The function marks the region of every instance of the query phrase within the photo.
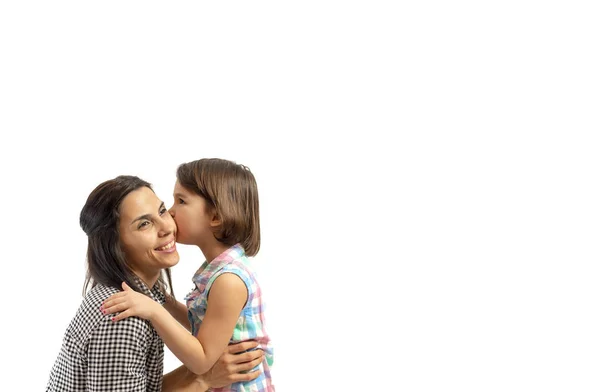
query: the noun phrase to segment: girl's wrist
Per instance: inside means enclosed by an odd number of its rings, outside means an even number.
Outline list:
[[[149,315],[149,321],[153,322],[157,320],[157,319],[161,317],[161,312],[166,311],[166,310],[163,306],[156,302],[152,305],[152,309]]]

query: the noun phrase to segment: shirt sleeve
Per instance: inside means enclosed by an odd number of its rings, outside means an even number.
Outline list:
[[[91,336],[87,349],[87,365],[86,390],[92,392],[124,391],[135,392],[146,392],[147,376],[146,361],[148,349],[148,336],[150,328],[145,321],[136,317],[132,317],[116,322],[112,322],[109,317],[104,317]]]

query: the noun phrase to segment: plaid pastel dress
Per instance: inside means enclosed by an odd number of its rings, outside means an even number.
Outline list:
[[[195,274],[192,279],[196,287],[185,297],[188,310],[188,316],[192,329],[192,334],[196,337],[204,317],[207,307],[207,300],[210,289],[215,280],[223,273],[232,273],[237,275],[245,284],[248,291],[248,299],[239,317],[230,340],[230,344],[251,340],[256,340],[265,354],[265,360],[254,370],[261,369],[261,375],[253,381],[235,383],[226,387],[209,389],[215,392],[238,392],[242,391],[263,392],[275,391],[271,378],[270,369],[273,362],[273,350],[270,339],[265,330],[264,306],[261,295],[261,290],[252,271],[248,268],[249,262],[244,250],[240,244],[236,244],[218,256],[210,262],[206,261]]]

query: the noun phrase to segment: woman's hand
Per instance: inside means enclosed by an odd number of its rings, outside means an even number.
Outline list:
[[[161,306],[146,295],[139,293],[130,288],[124,281],[122,284],[123,291],[119,293],[114,294],[102,303],[101,310],[104,314],[121,313],[114,317],[111,320],[115,322],[132,316],[136,316],[151,321],[156,313],[156,309]]]
[[[264,360],[264,353],[261,349],[251,350],[258,346],[258,342],[253,341],[244,342],[228,346],[214,366],[206,373],[198,377],[207,385],[214,388],[226,386],[236,382],[250,381],[256,378],[261,374],[261,370],[250,372]]]

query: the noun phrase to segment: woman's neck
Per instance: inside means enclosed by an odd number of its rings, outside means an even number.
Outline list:
[[[134,274],[138,276],[147,286],[150,291],[155,284],[160,276],[160,271],[155,271],[149,272],[145,271],[141,271],[133,270]]]

